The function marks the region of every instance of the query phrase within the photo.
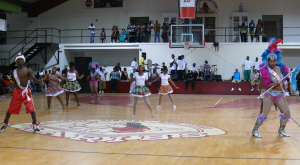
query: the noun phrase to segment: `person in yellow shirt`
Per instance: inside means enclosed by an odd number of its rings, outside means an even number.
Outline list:
[[[139,61],[139,65],[141,65],[145,68],[144,66],[148,64],[145,64],[146,56],[147,55],[143,54]]]

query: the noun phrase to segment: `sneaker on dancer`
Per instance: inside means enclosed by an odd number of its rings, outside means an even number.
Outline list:
[[[162,72],[156,79],[149,83],[152,83],[158,81],[160,78],[161,80],[161,85],[159,89],[158,94],[160,95],[159,100],[159,107],[160,107],[163,95],[168,95],[171,101],[174,108],[176,108],[175,104],[174,103],[173,99],[171,95],[172,92],[173,94],[173,90],[169,83],[170,82],[177,88],[175,89],[179,89],[172,80],[170,76],[169,74],[168,76],[168,71],[167,67],[165,67],[161,70],[163,70],[163,74]]]
[[[9,98],[11,94],[12,91],[14,93],[13,94],[9,108],[6,114],[6,116],[3,122],[2,128],[0,130],[2,132],[4,132],[7,127],[9,123],[9,119],[12,113],[13,114],[19,114],[21,109],[22,103],[25,105],[26,109],[26,113],[30,113],[32,117],[33,124],[37,124],[35,111],[34,106],[32,99],[32,94],[30,89],[28,86],[28,80],[31,78],[35,84],[41,84],[42,82],[36,79],[34,75],[33,74],[32,70],[23,66],[26,61],[25,57],[20,53],[19,53],[15,59],[15,61],[17,65],[17,69],[14,70],[13,74],[13,78],[14,84],[16,84],[15,88],[12,89],[8,95]]]
[[[253,86],[250,91],[253,91],[254,90]]]
[[[157,109],[160,109],[162,107],[159,105],[158,104]]]
[[[31,123],[33,124],[33,127],[34,133],[39,134],[40,133],[39,126],[40,123],[39,122],[35,124]]]

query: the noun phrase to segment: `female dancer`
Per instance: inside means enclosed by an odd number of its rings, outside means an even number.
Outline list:
[[[134,96],[133,113],[132,117],[135,117],[136,107],[138,100],[139,97],[143,97],[153,117],[155,117],[155,115],[152,110],[151,106],[149,102],[148,97],[149,95],[150,97],[151,93],[148,87],[146,87],[152,84],[148,83],[148,74],[144,72],[144,68],[141,64],[138,68],[139,68],[139,72],[135,72],[133,76],[136,82],[136,86],[135,87],[132,91],[132,95]],[[129,81],[131,82],[132,80],[126,75]],[[147,86],[146,86],[145,84],[147,84]]]
[[[280,126],[278,132],[278,136],[282,135],[285,137],[290,137],[284,130],[287,123],[291,119],[289,107],[285,99],[287,86],[286,80],[279,82],[283,77],[289,73],[289,69],[281,62],[281,52],[277,48],[277,44],[284,41],[280,39],[276,40],[277,39],[271,39],[269,48],[262,54],[262,60],[264,64],[260,69],[261,75],[261,79],[260,83],[261,89],[265,92],[274,85],[274,88],[270,90],[264,95],[263,100],[263,110],[261,114],[256,116],[257,120],[254,127],[252,132],[252,136],[258,138],[263,138],[258,133],[258,129],[263,123],[266,119],[272,105],[275,103],[282,112],[280,120]]]
[[[98,88],[98,84],[99,74],[95,71],[99,68],[99,64],[96,62],[90,62],[89,64],[89,68],[87,69],[91,70],[90,74],[91,75],[87,77],[87,81],[89,81],[89,84],[91,92],[92,102],[91,100],[92,104],[94,101],[95,103],[94,92],[96,96],[98,101],[99,101],[98,92],[97,93]]]
[[[50,109],[51,102],[52,98],[52,96],[56,96],[58,100],[59,100],[63,107],[64,110],[65,108],[63,102],[60,96],[60,94],[64,92],[64,88],[63,90],[59,85],[59,83],[58,79],[64,80],[68,80],[67,78],[63,77],[60,75],[56,73],[56,67],[53,67],[52,69],[52,73],[47,75],[42,79],[39,81],[48,81],[48,87],[46,91],[47,101],[48,105],[48,109]]]
[[[65,77],[68,79],[63,86],[63,87],[66,92],[66,104],[68,107],[69,103],[69,98],[70,92],[73,93],[74,96],[78,105],[79,106],[80,106],[77,93],[81,88],[80,84],[78,83],[77,79],[81,79],[85,76],[84,75],[83,73],[79,78],[78,72],[75,69],[75,64],[74,62],[70,62],[70,66],[69,64],[70,69],[65,73]]]
[[[167,67],[165,67],[161,70],[164,72],[160,74],[158,78],[157,78],[151,82],[149,83],[152,83],[158,81],[160,78],[161,80],[161,84],[158,94],[160,94],[159,101],[159,105],[157,107],[158,109],[161,108],[161,103],[163,95],[168,95],[172,103],[174,109],[176,109],[176,107],[172,98],[171,93],[173,93],[173,90],[171,86],[170,86],[168,81],[169,81],[174,85],[176,89],[178,89],[180,88],[176,86],[172,80],[171,81],[170,75],[166,74],[168,73],[168,71]]]

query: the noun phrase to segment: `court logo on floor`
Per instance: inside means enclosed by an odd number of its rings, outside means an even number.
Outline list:
[[[40,127],[41,133],[39,134],[53,137],[70,139],[71,140],[82,141],[90,143],[105,142],[111,143],[118,142],[126,142],[132,140],[148,141],[159,140],[169,140],[175,138],[193,138],[208,137],[212,135],[223,135],[228,133],[221,129],[216,128],[207,126],[183,123],[152,121],[130,120],[117,120],[95,119],[90,120],[74,120],[52,121],[41,122]],[[30,123],[24,123],[20,124],[16,124],[9,127],[11,127],[21,131],[32,132],[32,127]]]

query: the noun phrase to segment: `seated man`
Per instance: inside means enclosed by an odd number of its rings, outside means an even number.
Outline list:
[[[240,88],[241,83],[240,76],[240,71],[239,73],[237,68],[235,73],[234,71],[232,83],[232,87],[231,91],[235,91],[234,90],[233,84],[235,83],[239,83],[239,89],[237,90],[241,91],[241,86]]]
[[[189,83],[190,81],[192,83],[192,87],[193,91],[195,88],[195,84],[193,75],[190,71],[189,69],[188,72],[186,76],[186,80],[185,89],[186,91]]]
[[[254,89],[254,85],[257,83],[258,83],[259,78],[259,74],[257,70],[258,69],[255,69],[253,74],[251,76],[251,91],[255,90]],[[259,85],[257,85],[257,89],[259,92]]]
[[[191,72],[194,78],[194,81],[196,81],[198,76],[198,68],[196,67],[196,63],[193,63],[193,66],[191,68]]]

